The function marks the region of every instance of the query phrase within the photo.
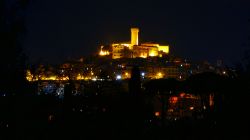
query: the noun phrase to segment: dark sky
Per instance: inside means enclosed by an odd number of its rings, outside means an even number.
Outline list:
[[[247,39],[249,32],[250,4],[250,0],[184,0],[180,1],[176,0],[128,0],[124,1],[120,0],[35,0],[31,0],[27,10],[27,31],[25,41],[25,49],[33,63],[40,59],[52,63],[60,63],[69,58],[77,58],[95,53],[100,45],[120,41],[130,41],[130,27],[140,27],[140,41],[153,41],[162,44],[170,44],[170,49],[171,53],[193,60],[207,60],[214,63],[216,59],[222,59],[228,64],[239,61],[246,47]]]

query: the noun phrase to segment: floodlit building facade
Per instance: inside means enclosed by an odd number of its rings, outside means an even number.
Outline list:
[[[115,43],[111,44],[111,49],[104,49],[102,45],[99,55],[104,56],[112,56],[112,59],[127,58],[138,58],[157,57],[161,57],[168,54],[169,52],[169,46],[167,45],[163,46],[156,43],[150,43],[152,42],[146,43],[139,43],[139,28],[131,28],[131,40],[130,42],[122,43]]]

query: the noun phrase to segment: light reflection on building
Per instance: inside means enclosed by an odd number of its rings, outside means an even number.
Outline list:
[[[162,55],[166,55],[169,54],[169,47],[170,46],[166,45],[163,46],[156,43],[146,42],[148,43],[139,43],[139,29],[137,28],[131,28],[131,40],[130,42],[122,43],[114,43],[109,46],[111,46],[110,49],[107,49],[105,50],[103,46],[102,45],[99,54],[101,56],[106,56],[111,55],[112,57],[112,59],[127,58],[134,58],[141,57],[139,58],[156,57],[162,57]],[[109,50],[110,50],[112,51],[110,52]]]

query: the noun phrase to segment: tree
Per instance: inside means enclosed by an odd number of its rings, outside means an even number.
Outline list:
[[[24,92],[25,88],[24,87],[26,83],[27,82],[25,78],[26,72],[26,57],[22,50],[21,39],[22,41],[22,36],[25,30],[24,23],[24,16],[21,14],[23,13],[28,1],[26,0],[19,0],[13,3],[6,1],[8,0],[4,0],[2,1],[1,2],[1,12],[2,12],[0,16],[1,17],[0,22],[0,44],[1,48],[0,59],[0,78],[1,76],[0,83],[0,90],[2,90],[8,93],[16,93],[22,91]]]
[[[131,79],[129,81],[129,89],[131,94],[140,94],[141,92],[141,82],[140,75],[140,71],[138,66],[134,66],[132,69],[131,74]]]
[[[207,107],[207,109],[206,110],[218,116],[223,110],[222,111],[224,102],[225,103],[223,99],[225,98],[227,92],[226,91],[231,87],[227,87],[229,86],[229,79],[226,79],[226,77],[210,72],[207,72],[195,75],[194,75],[190,77],[186,80],[186,84],[188,88],[188,92],[195,94],[201,97],[201,98],[203,105]],[[210,99],[211,98],[213,103],[211,105]]]

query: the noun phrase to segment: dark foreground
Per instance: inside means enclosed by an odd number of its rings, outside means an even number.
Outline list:
[[[248,99],[235,98],[237,104],[231,105],[229,110],[226,110],[222,113],[216,116],[212,115],[200,120],[192,119],[184,119],[173,121],[162,120],[151,115],[150,110],[145,107],[140,105],[136,99],[126,95],[108,97],[102,96],[88,97],[88,99],[81,97],[72,97],[71,110],[63,104],[62,100],[58,99],[53,96],[33,96],[11,97],[1,97],[1,110],[0,139],[33,139],[39,139],[43,140],[48,139],[128,139],[168,139],[172,140],[177,139],[200,139],[204,140],[217,139],[249,139],[249,115],[244,112],[248,112]],[[238,103],[237,99],[242,101]]]

